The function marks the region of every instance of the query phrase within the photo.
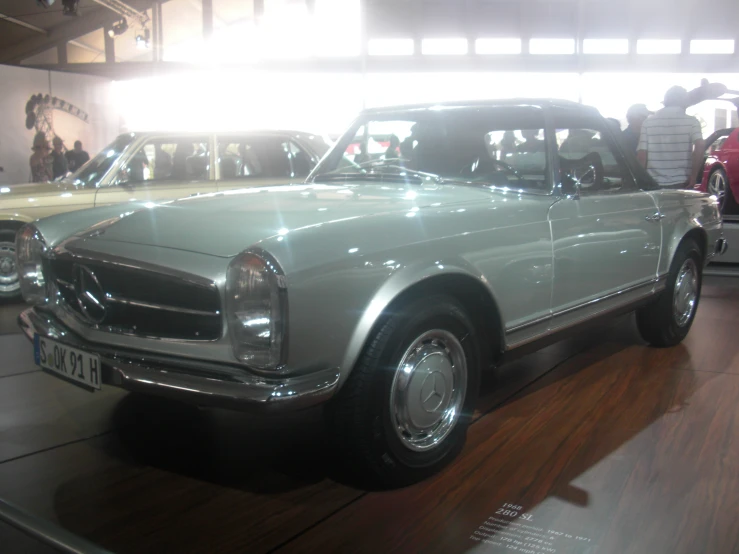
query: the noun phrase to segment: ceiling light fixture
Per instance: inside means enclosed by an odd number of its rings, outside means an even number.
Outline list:
[[[144,28],[135,37],[137,49],[144,50],[149,49],[150,45],[150,31],[148,28]]]
[[[111,29],[108,30],[108,34],[112,39],[123,34],[128,30],[128,24],[125,18],[117,22],[112,25]]]

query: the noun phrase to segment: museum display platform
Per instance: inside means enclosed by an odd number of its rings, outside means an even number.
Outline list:
[[[707,276],[695,324],[683,345],[668,349],[649,348],[637,336],[631,315],[508,364],[487,377],[463,454],[437,477],[401,490],[373,492],[351,481],[334,461],[322,430],[319,410],[270,419],[231,412],[199,409],[140,397],[109,388],[92,395],[40,371],[33,365],[31,345],[16,331],[0,336],[0,497],[32,515],[114,553],[265,552],[614,553],[726,553],[739,551],[739,461],[739,351],[734,324],[739,324],[739,280]],[[2,554],[49,552],[49,547],[1,523]],[[0,306],[0,322],[9,319],[21,306]]]

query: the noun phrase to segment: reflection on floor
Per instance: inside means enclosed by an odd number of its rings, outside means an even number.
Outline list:
[[[21,302],[9,302],[0,300],[0,334],[18,333],[17,317],[27,306]]]
[[[0,496],[117,553],[208,552],[497,552],[618,553],[739,553],[739,409],[739,350],[734,325],[739,324],[739,280],[707,278],[696,322],[685,344],[671,349],[650,349],[638,339],[629,316],[580,338],[559,343],[489,374],[463,454],[441,474],[427,482],[398,491],[367,491],[355,486],[331,460],[318,411],[270,419],[154,401],[112,390],[89,394],[36,370],[30,346],[20,335],[0,336]],[[3,553],[32,552],[26,541],[0,528]]]

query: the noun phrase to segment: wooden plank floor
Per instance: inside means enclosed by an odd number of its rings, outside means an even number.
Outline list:
[[[712,278],[707,278],[695,325],[685,343],[672,349],[652,349],[639,341],[630,316],[511,363],[485,378],[483,394],[462,455],[441,474],[423,483],[397,491],[364,491],[353,486],[331,460],[318,410],[271,419],[215,410],[199,410],[169,402],[156,403],[115,390],[90,395],[35,369],[30,345],[17,334],[0,337],[0,497],[118,553],[321,552],[630,553],[739,553],[739,343],[734,337],[739,318],[739,280]],[[0,526],[0,553],[31,552],[27,539]]]

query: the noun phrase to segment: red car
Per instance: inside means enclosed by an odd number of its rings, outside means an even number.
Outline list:
[[[739,164],[739,128],[719,130],[706,140],[707,152],[701,184],[696,185],[696,189],[715,195],[720,201],[722,213],[736,213],[739,209]]]

